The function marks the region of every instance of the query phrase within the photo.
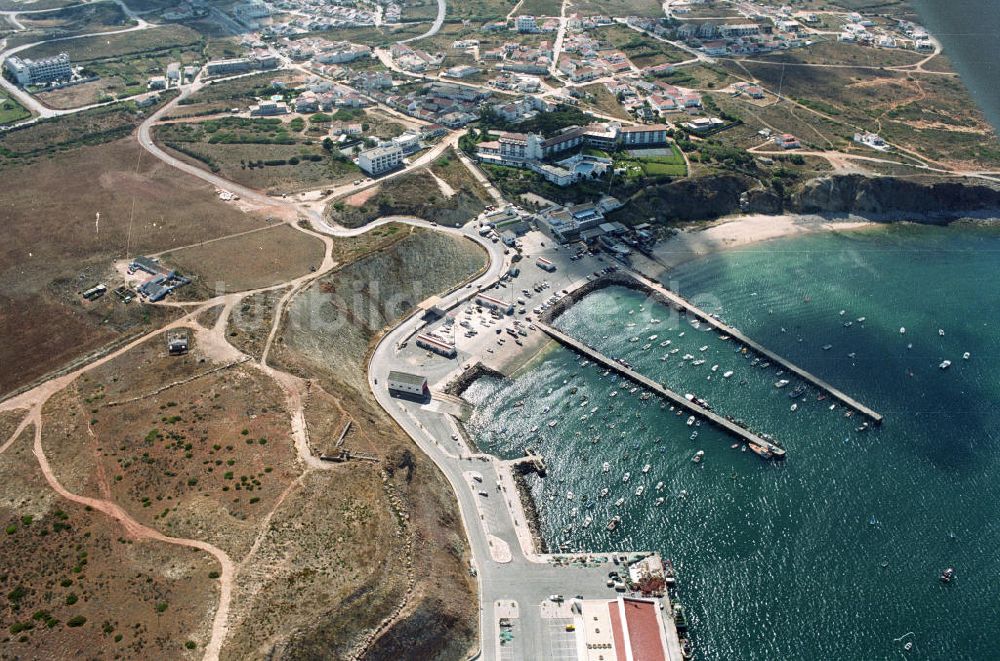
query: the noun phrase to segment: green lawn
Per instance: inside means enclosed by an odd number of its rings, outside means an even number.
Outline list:
[[[681,177],[687,175],[687,168],[683,157],[676,145],[671,145],[672,154],[665,156],[653,156],[638,158],[629,157],[616,160],[615,167],[627,167],[627,179],[632,180],[644,177],[655,179],[662,177]]]
[[[12,98],[0,97],[0,125],[10,124],[30,117],[31,113]]]

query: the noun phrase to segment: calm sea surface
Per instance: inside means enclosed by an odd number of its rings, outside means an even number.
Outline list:
[[[731,446],[733,440],[705,424],[690,426],[655,397],[648,398],[560,347],[545,353],[513,380],[479,380],[465,395],[478,406],[469,427],[484,450],[515,457],[530,446],[544,453],[551,473],[532,487],[551,549],[657,549],[676,562],[699,659],[897,659],[906,640],[915,644],[907,659],[1000,659],[1000,520],[1000,228],[897,226],[768,242],[695,261],[674,272],[670,284],[750,335],[877,410],[887,418],[881,429],[857,431],[862,421],[810,390],[798,401],[787,397],[798,381],[778,390],[773,383],[788,376],[738,353],[738,345],[692,325],[634,291],[615,288],[592,294],[557,321],[558,326],[677,390],[706,398],[716,411],[739,418],[757,432],[770,433],[789,450],[785,463],[767,462]],[[957,568],[957,581],[945,586],[937,578],[948,565]],[[614,514],[623,517],[620,529],[608,533],[605,524]],[[690,462],[697,449],[706,451],[703,464]],[[694,367],[686,353],[706,362]]]

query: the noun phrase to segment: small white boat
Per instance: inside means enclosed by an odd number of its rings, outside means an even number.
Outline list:
[[[602,498],[607,497],[608,493],[609,493],[609,489],[605,488],[603,488],[598,496]]]
[[[693,464],[694,463],[699,463],[703,460],[705,453],[703,450],[699,450],[694,456],[692,459]]]
[[[719,365],[717,364],[716,364],[711,367],[711,371],[714,372],[715,372],[719,369]]]
[[[539,427],[536,425],[531,428],[530,433],[534,433],[538,431]]]
[[[657,339],[658,335],[655,334],[648,336],[648,338],[646,338],[650,341],[653,341]]]
[[[724,378],[730,378],[733,374],[734,372],[731,370],[724,372],[723,377]]]
[[[679,333],[678,337],[682,337],[686,334],[683,331]]]
[[[622,497],[615,501],[615,506],[620,507],[624,504],[625,500],[624,497]]]
[[[626,472],[623,476],[623,483],[627,483],[630,479],[631,478],[631,474],[630,472]]]
[[[654,504],[655,506],[659,506],[663,504],[665,500],[663,497],[658,497],[655,502]]]
[[[862,317],[857,318],[857,322],[859,323],[863,323],[866,321],[866,317],[862,316]]]
[[[945,333],[943,329],[938,329],[938,332],[939,336],[943,337],[945,334]]]
[[[557,421],[553,420],[548,423],[548,427],[552,428],[556,426],[557,425]]]
[[[671,340],[666,340],[660,343],[661,348],[662,347],[665,347],[670,345],[671,344]]]
[[[906,332],[906,328],[904,327],[900,327],[899,332],[901,334],[905,334]]]
[[[610,471],[610,463],[605,461],[602,465],[602,472],[606,473]]]
[[[790,408],[791,411],[793,412],[797,410],[798,408],[798,404],[792,404]]]
[[[664,487],[665,487],[664,482],[660,481],[655,485],[655,488],[657,492],[662,491]]]
[[[969,360],[971,356],[972,355],[968,352],[964,352],[966,353],[963,353],[963,359],[965,360]]]
[[[687,420],[687,424],[688,426],[692,426],[694,424],[695,420],[695,416],[691,415]]]
[[[939,368],[943,370],[946,369],[951,366],[952,362],[948,360],[944,360],[939,364]]]
[[[703,352],[707,350],[709,346],[705,345],[699,348],[700,353],[701,352]]]
[[[635,495],[638,496],[642,496],[644,492],[644,487],[643,485],[639,485],[636,489],[635,491]]]
[[[693,367],[694,366],[699,366],[707,362],[703,359],[699,359],[692,362]]]
[[[593,520],[591,516],[587,515],[584,519],[582,525],[583,528],[587,528],[591,525]]]
[[[775,382],[774,385],[775,388],[782,388],[788,385],[790,381],[786,379],[782,379]]]
[[[839,315],[842,316],[846,314],[846,310],[842,310],[844,309],[840,310]]]
[[[569,490],[566,494],[566,499],[570,501],[574,500],[575,496],[574,492],[570,491]]]
[[[645,464],[642,469],[642,473],[645,474],[649,472],[651,468],[651,464]]]

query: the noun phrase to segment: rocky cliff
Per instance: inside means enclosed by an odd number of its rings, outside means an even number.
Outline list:
[[[794,213],[813,214],[851,214],[879,220],[912,220],[928,222],[943,222],[963,216],[993,212],[1000,217],[1000,187],[954,182],[927,184],[891,177],[871,177],[860,175],[832,175],[809,180],[794,189],[778,191],[770,187],[763,187],[753,178],[735,174],[723,174],[675,181],[646,188],[636,194],[621,214],[620,218],[640,222],[652,218],[668,222],[712,219],[740,212],[766,214]]]
[[[938,183],[927,185],[912,181],[889,177],[868,177],[860,175],[822,177],[808,181],[785,204],[786,211],[802,213],[848,213],[879,218],[898,218],[913,219],[916,214],[928,220],[945,220],[977,212],[1000,211],[1000,190],[983,185],[971,185],[959,183]]]

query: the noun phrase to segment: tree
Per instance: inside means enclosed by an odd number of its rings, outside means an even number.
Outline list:
[[[328,152],[332,152],[334,145],[334,143],[330,137],[325,137],[322,142],[322,146],[324,150]]]

